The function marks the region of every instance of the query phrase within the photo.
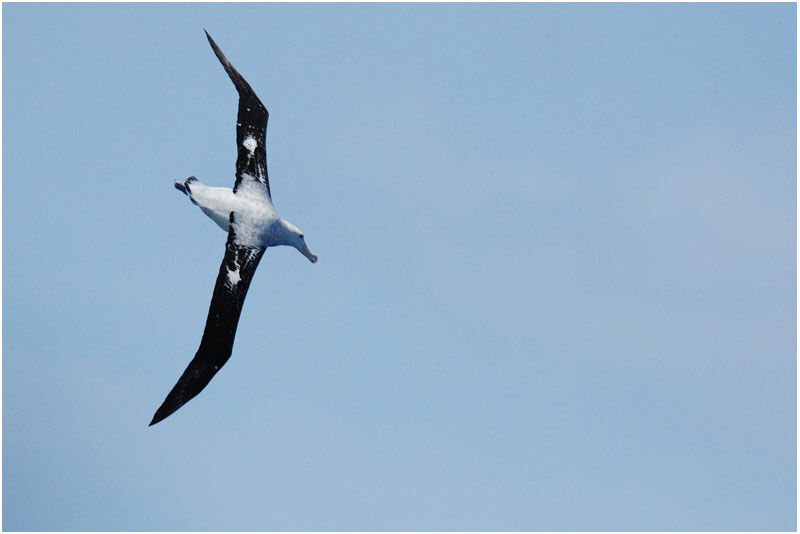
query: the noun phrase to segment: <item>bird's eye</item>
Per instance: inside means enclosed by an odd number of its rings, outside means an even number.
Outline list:
[[[299,235],[300,239],[304,239],[304,235],[302,234]]]

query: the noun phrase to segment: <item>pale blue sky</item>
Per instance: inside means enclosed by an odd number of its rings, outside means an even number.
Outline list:
[[[3,530],[772,530],[795,529],[796,8],[793,4],[681,5],[133,5],[3,4]],[[284,217],[300,226],[320,260],[315,266],[290,248],[268,250],[250,287],[231,360],[198,398],[152,429],[146,424],[193,355],[199,342],[226,236],[170,184],[191,174],[214,186],[234,183],[236,92],[205,41],[204,26],[269,107],[268,158],[275,205]]]

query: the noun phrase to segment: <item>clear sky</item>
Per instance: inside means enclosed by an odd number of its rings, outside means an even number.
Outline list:
[[[793,4],[681,5],[97,5],[3,4],[3,530],[561,530],[795,530],[796,8]],[[190,174],[211,185],[233,185],[237,93],[204,39],[204,26],[270,109],[268,157],[273,196],[280,214],[303,229],[318,264],[285,247],[266,251],[247,298],[231,359],[198,398],[152,429],[146,425],[197,349],[225,242],[225,234],[171,185]]]

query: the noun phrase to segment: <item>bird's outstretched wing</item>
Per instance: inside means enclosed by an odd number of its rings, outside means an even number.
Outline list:
[[[235,335],[244,300],[253,276],[266,247],[253,248],[237,244],[232,212],[225,254],[216,282],[203,335],[200,346],[195,356],[156,412],[150,424],[151,426],[166,418],[203,390],[220,368],[224,365],[231,355]]]
[[[252,184],[260,189],[265,191],[267,198],[271,200],[266,161],[266,150],[265,143],[267,122],[269,114],[267,110],[248,83],[233,66],[206,31],[206,35],[214,52],[231,79],[239,94],[239,100],[237,122],[237,143],[236,180],[233,190],[235,194],[242,187],[250,188]]]

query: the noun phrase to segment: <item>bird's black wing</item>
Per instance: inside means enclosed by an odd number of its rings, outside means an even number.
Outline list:
[[[239,100],[237,122],[237,145],[236,180],[233,190],[235,194],[241,187],[253,185],[265,191],[268,198],[271,199],[266,162],[266,149],[265,144],[267,120],[269,115],[268,111],[245,79],[241,75],[231,64],[208,33],[205,33],[214,52],[233,82],[239,94]]]
[[[244,300],[253,276],[266,247],[253,248],[237,244],[235,234],[232,214],[225,255],[218,274],[201,343],[195,356],[156,412],[149,425],[153,425],[169,416],[203,390],[220,368],[224,365],[231,355],[235,335]]]

